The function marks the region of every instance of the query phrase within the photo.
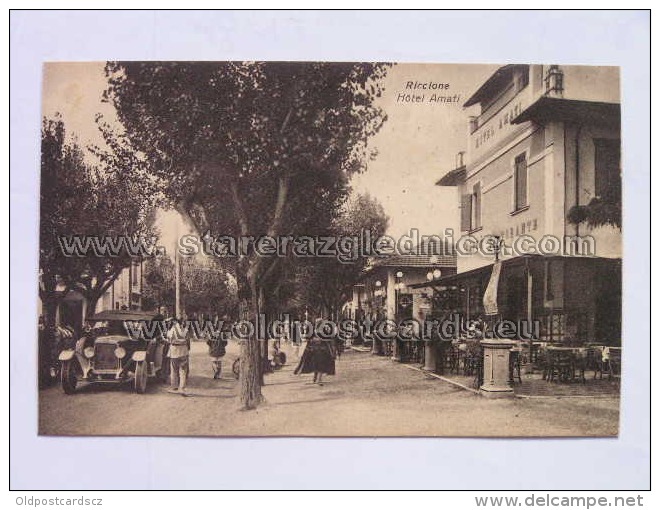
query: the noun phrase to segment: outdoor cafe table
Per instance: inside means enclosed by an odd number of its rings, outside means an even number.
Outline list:
[[[555,380],[555,376],[560,380],[568,381],[575,379],[577,371],[580,380],[585,381],[584,373],[588,363],[588,352],[595,352],[593,348],[581,347],[572,347],[548,346],[546,349],[548,356],[546,360],[546,366],[544,369],[544,378],[549,381]]]

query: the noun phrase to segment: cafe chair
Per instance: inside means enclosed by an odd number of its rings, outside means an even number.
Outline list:
[[[548,351],[549,356],[548,379],[551,382],[557,381],[562,382],[567,382],[573,380],[575,372],[574,354],[570,351]]]
[[[599,346],[587,347],[585,365],[586,363],[586,369],[594,372],[593,378],[596,379],[599,373],[602,379],[603,364],[602,357],[602,347]]]
[[[522,354],[520,349],[510,349],[509,364],[509,379],[511,383],[514,383],[517,377],[518,382],[522,384],[521,373],[521,354]]]

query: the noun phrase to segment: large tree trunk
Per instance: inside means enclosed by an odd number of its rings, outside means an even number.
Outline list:
[[[91,317],[96,313],[96,308],[101,295],[95,294],[91,294],[87,299],[87,305],[84,320],[86,320]]]
[[[253,326],[251,335],[243,341],[241,348],[240,369],[240,399],[243,410],[248,410],[255,409],[262,399],[261,388],[261,379],[259,344],[256,327],[256,323],[258,315],[258,290],[255,276],[251,275],[249,279],[249,296],[244,303],[248,310],[247,320],[251,322]]]
[[[247,259],[238,262],[237,279],[239,283],[239,296],[241,292],[241,286],[249,282],[249,315],[248,319],[252,321],[252,333],[243,343],[241,351],[240,372],[240,399],[244,410],[254,409],[262,400],[261,387],[263,380],[263,368],[260,343],[258,335],[260,305],[261,295],[259,291],[260,287],[260,280],[264,275],[262,259],[256,258],[251,261]],[[276,236],[280,231],[286,205],[289,186],[289,176],[285,174],[279,178],[278,195],[268,235],[272,237]],[[241,235],[246,236],[250,234],[249,222],[237,181],[232,181],[230,187],[235,212],[237,216]]]
[[[268,358],[268,338],[267,334],[268,318],[266,311],[265,303],[264,290],[262,286],[258,286],[257,314],[255,324],[258,336],[259,350],[259,380],[261,386],[265,385],[264,373],[265,369],[265,364]],[[262,328],[266,332],[265,339],[261,334]]]

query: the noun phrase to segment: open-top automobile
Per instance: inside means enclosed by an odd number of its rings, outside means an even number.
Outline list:
[[[163,338],[159,325],[151,323],[158,317],[155,312],[108,310],[94,315],[87,320],[89,326],[86,333],[76,341],[74,348],[61,351],[58,358],[61,363],[60,379],[63,391],[68,394],[74,394],[80,380],[97,383],[124,383],[132,380],[135,392],[142,394],[146,391],[148,378],[153,377],[167,378],[166,342]]]

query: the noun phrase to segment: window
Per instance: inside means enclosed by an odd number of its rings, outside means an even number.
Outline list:
[[[481,228],[481,183],[479,182],[473,184],[472,193],[463,195],[461,201],[461,231],[472,231]]]
[[[524,153],[519,155],[515,158],[514,171],[514,212],[524,208],[528,205],[527,200],[527,165],[526,154]]]
[[[594,139],[595,153],[595,194],[599,197],[616,201],[620,200],[621,194],[620,150],[620,139]]]

